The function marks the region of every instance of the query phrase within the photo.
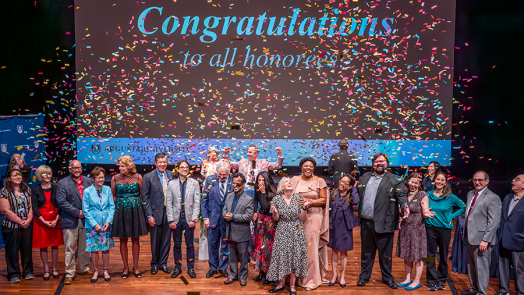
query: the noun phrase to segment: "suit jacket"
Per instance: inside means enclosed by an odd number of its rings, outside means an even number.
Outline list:
[[[86,219],[77,217],[82,209],[82,202],[81,197],[74,181],[70,175],[58,182],[57,193],[56,197],[58,206],[61,210],[61,225],[62,229],[73,229],[77,227],[80,220],[84,226]],[[84,190],[89,187],[93,182],[85,176],[83,176],[83,184]]]
[[[249,242],[251,235],[250,222],[252,219],[254,212],[254,203],[253,198],[251,198],[244,190],[239,198],[234,212],[233,213],[233,217],[231,221],[231,228],[226,224],[226,237],[230,240],[237,242]],[[231,208],[234,200],[235,194],[233,191],[232,193],[228,194],[222,212],[222,217],[231,212]]]
[[[353,207],[358,205],[360,201],[357,191],[353,190],[354,186],[348,193],[352,194],[352,201],[350,207],[343,201],[343,213],[345,217],[347,230],[351,230],[358,225],[357,217],[355,215],[353,211]],[[335,216],[336,211],[338,211],[334,207],[335,201],[331,200],[329,201],[330,208],[329,215],[330,213],[329,224],[330,231],[334,229],[334,224],[333,224]],[[336,195],[335,198],[339,198]]]
[[[328,163],[328,167],[327,171],[329,175],[332,175],[330,186],[333,189],[337,189],[339,181],[343,176],[349,174],[355,177],[359,174],[357,158],[354,155],[350,154],[346,151],[341,151],[332,155]]]
[[[467,236],[468,240],[471,245],[479,245],[483,241],[487,242],[492,245],[497,243],[497,239],[496,234],[498,226],[501,220],[501,214],[502,206],[500,197],[487,188],[478,197],[468,216],[468,206],[466,209]],[[471,190],[467,196],[467,201],[466,205],[469,206],[476,193],[476,190]],[[466,231],[463,231],[463,238],[466,232]]]
[[[161,225],[163,217],[165,207],[164,206],[164,197],[162,184],[159,178],[157,169],[154,169],[152,172],[148,173],[143,176],[142,193],[142,202],[146,218],[146,220],[148,216],[153,216],[155,220],[155,225]],[[167,174],[168,184],[173,178],[172,172],[166,169],[165,173]]]
[[[387,171],[386,171],[378,188],[374,204],[374,225],[376,233],[393,233],[398,227],[398,221],[399,215],[398,206],[400,206],[402,211],[408,202],[403,181],[399,176]],[[373,172],[367,172],[361,177],[357,188],[360,199],[360,203],[358,209],[358,221],[361,222],[361,213],[363,204],[365,201],[365,192],[366,186]]]
[[[220,196],[220,189],[219,184],[220,182],[216,174],[211,176],[206,178],[206,179],[202,196],[201,211],[203,219],[209,219],[210,223],[210,228],[216,228],[222,218],[222,210],[225,203],[226,197],[222,202]],[[232,184],[232,176],[230,175],[227,181],[227,185],[225,194],[226,196],[233,191]]]
[[[502,206],[502,211],[499,230],[498,233],[498,237],[501,244],[504,248],[513,251],[524,252],[524,200],[520,200],[508,216],[509,206],[511,201],[514,197],[513,192],[505,197]]]
[[[102,199],[100,199],[93,183],[92,185],[85,189],[84,190],[84,194],[82,200],[82,206],[84,211],[84,215],[86,220],[85,227],[87,229],[94,229],[97,224],[101,227],[104,227],[105,222],[107,222],[111,225],[113,222],[115,211],[115,206],[113,197],[110,186],[102,185]]]
[[[41,214],[39,210],[41,208],[45,205],[46,201],[46,197],[43,190],[41,186],[41,184],[39,184],[32,188],[32,194],[31,199],[33,211],[36,217],[37,218],[41,217]],[[51,187],[51,203],[54,207],[58,209],[58,215],[60,215],[61,211],[59,208],[56,198],[57,190],[57,185],[52,184]]]
[[[186,222],[189,224],[192,220],[197,220],[200,212],[200,186],[197,180],[187,177],[185,186],[184,207]],[[178,223],[180,216],[182,198],[180,194],[180,183],[179,179],[174,179],[169,182],[167,194],[166,208],[167,212],[167,219],[169,223]]]

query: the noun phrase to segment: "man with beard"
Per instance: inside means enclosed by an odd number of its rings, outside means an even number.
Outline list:
[[[406,217],[410,214],[407,204],[408,201],[403,183],[401,177],[385,170],[389,167],[389,162],[386,155],[382,153],[376,153],[372,159],[372,172],[365,173],[361,178],[357,188],[361,200],[358,209],[358,218],[361,225],[361,243],[362,247],[361,258],[361,272],[357,285],[364,287],[370,278],[377,250],[379,253],[379,261],[382,274],[382,280],[389,287],[397,290],[397,286],[391,273],[392,269],[392,256],[394,233],[398,226],[398,220],[399,216],[398,207],[400,205]]]

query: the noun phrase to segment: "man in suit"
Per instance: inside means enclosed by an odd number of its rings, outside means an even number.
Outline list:
[[[150,232],[152,257],[151,262],[151,274],[156,275],[158,272],[159,268],[168,275],[171,272],[167,265],[170,249],[172,231],[169,226],[167,219],[166,207],[166,203],[168,184],[173,178],[172,172],[166,170],[167,166],[167,156],[163,153],[159,153],[155,155],[155,163],[156,169],[151,172],[144,175],[143,179],[142,190],[143,206],[146,218],[151,228]]]
[[[489,270],[492,250],[497,241],[496,233],[501,217],[501,202],[500,197],[488,189],[489,177],[487,173],[483,171],[477,171],[473,177],[473,182],[475,189],[469,192],[467,198],[466,219],[465,228],[463,232],[463,237],[466,241],[467,253],[466,251],[467,268],[471,289],[460,293],[463,295],[471,295],[478,294],[487,295],[487,289],[489,282]]]
[[[81,163],[77,160],[74,160],[69,163],[69,169],[70,175],[58,182],[56,201],[61,211],[61,227],[63,231],[64,244],[65,248],[65,277],[64,285],[72,284],[75,273],[75,253],[78,246],[78,257],[79,273],[83,275],[92,275],[95,273],[89,269],[90,258],[89,253],[85,251],[86,243],[85,219],[82,209],[82,201],[84,189],[90,186],[92,183],[87,177],[83,179]]]
[[[234,192],[227,195],[226,201],[222,211],[222,216],[227,223],[226,228],[226,235],[228,240],[230,255],[229,253],[230,273],[230,277],[223,283],[230,284],[239,279],[241,286],[246,286],[247,282],[249,256],[248,253],[248,246],[251,235],[250,224],[254,211],[254,203],[253,198],[248,195],[244,190],[246,180],[243,174],[236,172],[233,176],[233,186]],[[241,262],[240,272],[238,268],[238,262]]]
[[[361,271],[357,285],[364,287],[369,280],[371,275],[377,249],[379,253],[379,260],[382,277],[383,282],[393,289],[397,289],[397,286],[391,273],[392,269],[392,257],[394,233],[398,226],[398,222],[399,214],[398,210],[399,204],[405,216],[409,215],[408,201],[403,182],[401,178],[386,170],[389,166],[389,162],[386,155],[382,153],[376,153],[372,159],[372,172],[365,173],[361,178],[357,188],[361,200],[358,209],[358,218],[361,225],[361,241],[362,245],[361,260]]]
[[[503,202],[501,220],[498,234],[499,246],[499,276],[500,288],[496,295],[509,295],[509,283],[510,265],[512,265],[515,273],[515,286],[517,295],[524,295],[524,201],[521,200],[524,195],[524,174],[520,174],[512,180],[512,189],[513,193],[506,196]]]
[[[353,155],[348,153],[348,142],[346,139],[342,139],[338,144],[340,148],[340,152],[333,154],[330,159],[328,163],[328,169],[327,171],[329,175],[332,175],[331,185],[331,189],[337,189],[339,181],[344,175],[351,175],[357,179],[359,172],[357,158]]]
[[[217,174],[206,178],[203,191],[201,209],[202,217],[204,221],[204,225],[208,231],[208,236],[209,270],[205,277],[209,278],[216,274],[218,270],[224,277],[228,277],[227,269],[229,262],[227,257],[228,249],[226,242],[226,223],[222,216],[222,210],[224,206],[227,195],[233,191],[232,184],[232,177],[230,174],[230,165],[224,161],[219,161],[217,168]]]
[[[181,249],[182,239],[182,235],[184,235],[186,250],[188,274],[191,278],[195,278],[196,274],[194,270],[194,262],[195,258],[194,245],[194,231],[200,211],[200,184],[194,179],[188,178],[190,171],[189,163],[185,160],[180,160],[175,167],[174,180],[169,183],[166,202],[167,216],[169,227],[173,230],[175,269],[170,277],[175,278],[181,274],[182,260],[182,253]]]

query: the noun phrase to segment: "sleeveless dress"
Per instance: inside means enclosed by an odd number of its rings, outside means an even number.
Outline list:
[[[60,220],[55,228],[50,228],[45,225],[41,222],[39,218],[35,218],[33,225],[33,248],[44,248],[63,245],[63,236],[62,231],[60,227]],[[38,209],[42,217],[46,221],[55,221],[58,211],[58,209],[53,206],[51,202],[51,189],[43,189],[44,194],[46,198],[46,202],[42,208]]]
[[[137,173],[124,178],[120,173],[114,176],[116,194],[117,198],[115,204],[115,212],[111,235],[113,237],[123,238],[138,237],[143,236],[148,234],[148,227],[146,222],[145,215],[142,205],[142,200],[140,195],[139,178],[139,174]]]
[[[396,252],[396,256],[402,259],[412,262],[416,262],[427,257],[427,249],[426,226],[422,211],[421,203],[426,194],[424,191],[419,191],[408,204],[410,212],[408,218],[402,221],[398,235],[398,238]]]
[[[273,250],[271,254],[269,269],[267,273],[267,279],[271,281],[281,280],[284,276],[289,275],[294,272],[297,277],[305,277],[308,275],[307,254],[308,248],[306,242],[306,237],[303,224],[298,217],[300,210],[298,203],[298,199],[303,199],[300,195],[294,194],[288,206],[282,195],[278,195],[273,198],[273,203],[279,213],[280,217],[276,228],[275,237],[273,245]]]

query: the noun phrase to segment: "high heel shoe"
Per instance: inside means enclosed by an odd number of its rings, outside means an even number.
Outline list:
[[[122,273],[122,277],[121,275],[122,279],[127,279],[129,274],[128,272],[130,271],[126,272],[128,273]]]
[[[286,290],[285,289],[285,285],[283,286],[282,287],[277,289],[276,287],[270,290],[269,289],[269,293],[274,293],[282,291]]]
[[[335,282],[330,281],[328,284],[328,286],[332,286],[336,284],[338,280],[338,275],[335,280]]]
[[[110,276],[109,277],[105,277],[105,273],[107,270],[108,269],[104,269],[104,280],[107,282],[111,281],[111,277]],[[108,274],[109,275],[109,272]]]
[[[96,273],[97,276],[96,279],[91,278],[91,283],[93,283],[97,282],[99,274],[98,275],[98,270],[96,269],[95,268],[94,273]]]
[[[59,275],[58,270],[54,269],[53,272],[52,276],[55,278],[59,278]],[[57,275],[54,274],[56,271]]]
[[[43,279],[46,281],[48,281],[50,278],[50,276],[45,277],[47,276],[44,275],[48,274],[49,276],[49,271],[45,272],[44,273]]]
[[[346,284],[345,283],[343,284],[339,283],[339,285],[343,288],[345,288]]]

